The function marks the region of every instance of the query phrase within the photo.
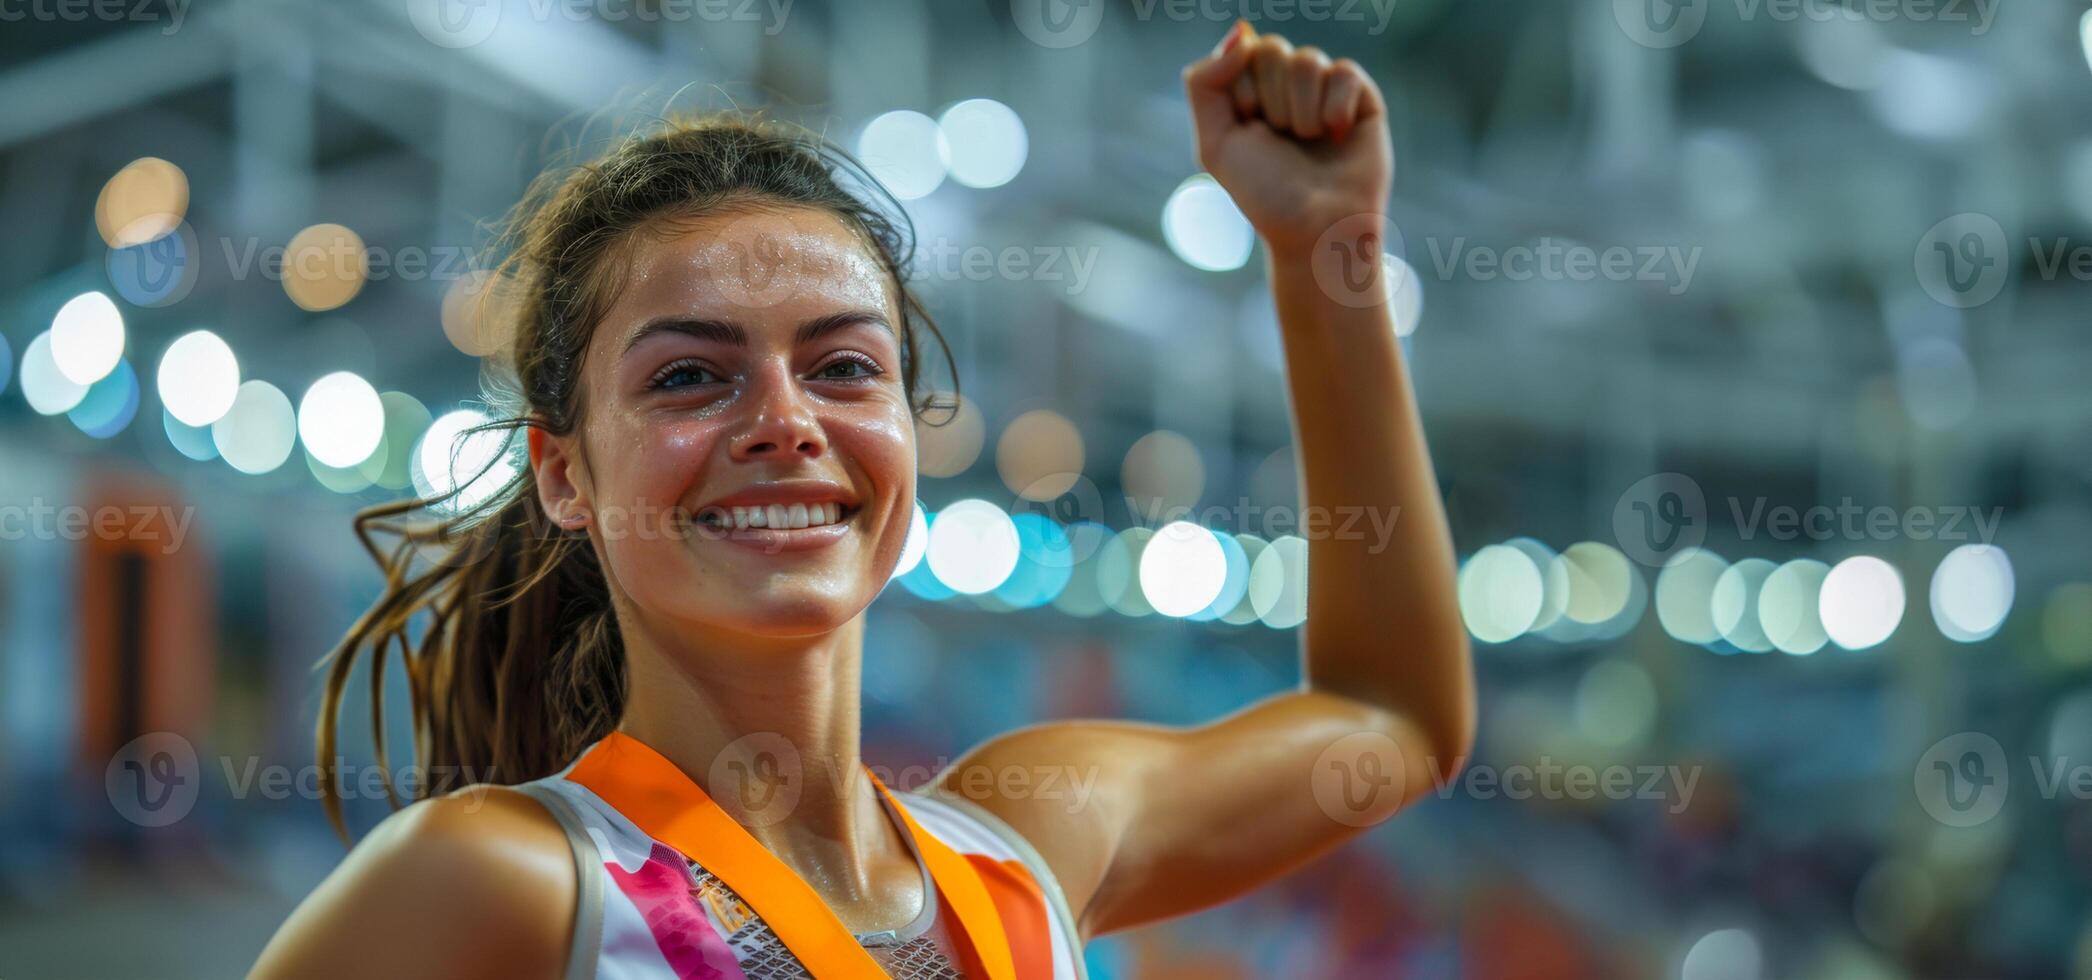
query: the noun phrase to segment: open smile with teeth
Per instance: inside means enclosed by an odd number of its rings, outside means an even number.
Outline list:
[[[851,511],[838,502],[810,504],[796,503],[759,506],[738,506],[708,509],[700,518],[708,525],[728,530],[773,529],[779,530],[802,529],[841,523]]]

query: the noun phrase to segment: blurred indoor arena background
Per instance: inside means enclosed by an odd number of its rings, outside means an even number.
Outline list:
[[[1197,173],[1178,72],[1238,18],[1363,62],[1387,90],[1399,163],[1393,210],[1400,322],[1462,558],[1461,601],[1476,641],[1482,720],[1475,764],[1424,804],[1249,899],[1091,945],[1091,977],[1859,978],[2088,976],[2092,961],[2092,346],[2084,281],[2092,276],[2092,29],[2083,0],[878,0],[221,0],[0,0],[0,977],[206,977],[242,973],[285,913],[343,855],[315,797],[316,662],[377,590],[378,574],[349,531],[356,508],[457,482],[443,456],[477,409],[479,357],[500,341],[474,314],[483,233],[551,154],[664,110],[759,106],[829,132],[903,197],[921,238],[918,273],[953,344],[966,404],[955,423],[922,433],[926,546],[869,612],[866,758],[913,785],[966,746],[1017,723],[1075,714],[1204,721],[1295,682],[1305,537],[1346,530],[1300,526],[1274,325],[1256,243],[1224,194]],[[350,784],[352,827],[367,830],[388,806],[375,776]],[[372,760],[360,734],[348,743],[352,776]],[[1214,533],[1156,533],[1178,519]]]

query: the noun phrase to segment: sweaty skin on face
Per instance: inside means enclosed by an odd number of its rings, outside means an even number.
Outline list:
[[[806,208],[719,214],[644,229],[633,244],[621,291],[590,340],[583,369],[583,421],[573,435],[583,459],[575,480],[591,514],[610,580],[645,615],[737,633],[802,636],[832,630],[861,612],[882,589],[904,546],[914,499],[914,428],[901,371],[900,319],[893,285],[862,240],[836,216]],[[811,481],[842,487],[847,533],[820,547],[789,548],[728,539],[728,532],[697,520],[706,506],[723,496],[777,481]]]

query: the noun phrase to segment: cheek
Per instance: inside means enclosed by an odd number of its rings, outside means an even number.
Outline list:
[[[612,482],[602,493],[608,500],[637,505],[667,505],[679,502],[703,473],[709,459],[725,437],[726,423],[718,418],[684,417],[632,425],[604,440],[614,462],[609,468]]]
[[[831,431],[836,444],[862,469],[881,493],[891,495],[906,495],[912,502],[915,461],[913,421],[904,413],[867,412],[838,419]]]

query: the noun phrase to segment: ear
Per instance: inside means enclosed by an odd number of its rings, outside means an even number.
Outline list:
[[[528,427],[527,441],[536,489],[542,507],[555,524],[569,530],[584,528],[592,521],[593,513],[589,480],[582,460],[567,436],[554,435],[536,426]]]

